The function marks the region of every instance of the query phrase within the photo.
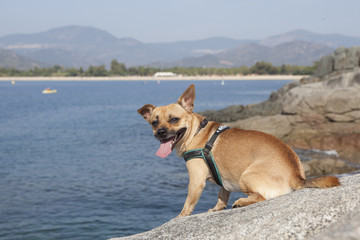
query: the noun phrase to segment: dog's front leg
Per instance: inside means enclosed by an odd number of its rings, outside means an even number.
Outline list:
[[[218,201],[214,208],[210,209],[209,208],[209,212],[219,211],[225,209],[227,205],[229,199],[230,193],[231,192],[227,191],[224,187],[221,187],[221,188],[218,195]]]
[[[182,210],[178,217],[190,215],[194,209],[201,195],[206,184],[206,180],[210,174],[208,169],[205,163],[204,164],[204,160],[199,158],[200,159],[193,159],[189,160],[186,164],[188,170],[189,176],[188,194]]]

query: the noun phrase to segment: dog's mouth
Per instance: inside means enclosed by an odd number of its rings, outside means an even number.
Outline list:
[[[169,138],[164,140],[160,140],[160,147],[156,153],[156,155],[162,158],[164,158],[168,156],[172,151],[175,147],[178,142],[182,139],[186,131],[186,128],[183,128],[181,129],[175,133],[175,135]]]

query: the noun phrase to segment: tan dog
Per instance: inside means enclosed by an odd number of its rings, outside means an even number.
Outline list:
[[[241,191],[246,194],[248,198],[241,198],[234,202],[233,207],[243,206],[269,199],[300,189],[308,187],[326,188],[340,185],[338,178],[331,176],[327,176],[306,180],[303,168],[297,154],[286,144],[274,136],[262,132],[232,128],[219,135],[211,151],[221,177],[223,186],[220,190],[217,204],[210,211],[218,211],[226,208],[230,192]],[[204,117],[193,112],[194,108],[195,92],[195,85],[190,85],[176,103],[165,106],[156,107],[148,103],[137,111],[151,124],[155,136],[161,143],[160,148],[156,154],[161,157],[166,157],[175,148],[178,156],[182,157],[185,152],[194,149],[203,148],[213,134],[221,124],[216,122],[209,122],[204,128],[200,127]],[[185,216],[191,214],[205,186],[207,180],[215,181],[208,167],[203,158],[193,158],[185,163],[189,174],[188,194],[182,210],[179,216]]]

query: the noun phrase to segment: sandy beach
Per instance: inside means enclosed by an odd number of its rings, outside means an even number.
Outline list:
[[[183,76],[165,77],[143,76],[123,76],[101,77],[0,77],[0,81],[170,81],[174,80],[177,81],[182,80],[186,81],[207,80],[299,80],[302,78],[308,76],[300,75],[255,75],[239,76],[236,75],[232,76]]]

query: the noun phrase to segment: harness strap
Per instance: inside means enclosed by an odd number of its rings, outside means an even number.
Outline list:
[[[217,138],[220,134],[221,133],[229,129],[231,127],[225,126],[219,126],[218,128],[207,143],[206,144],[204,148],[200,149],[196,149],[188,151],[183,154],[183,157],[185,161],[186,162],[194,158],[203,158],[208,166],[212,176],[217,184],[221,186],[223,186],[220,174],[217,167],[212,154],[211,151],[215,142]]]
[[[183,154],[183,157],[185,161],[186,162],[194,158],[198,158],[201,157],[201,159],[203,155],[202,150],[204,149],[196,149],[188,151]]]
[[[208,124],[208,121],[205,117],[200,124],[199,128],[195,135],[197,135],[201,130],[202,129]]]

